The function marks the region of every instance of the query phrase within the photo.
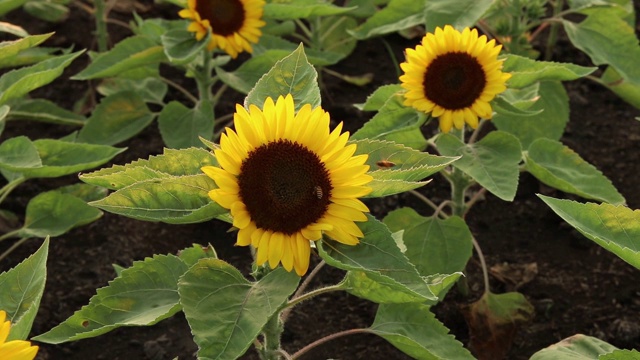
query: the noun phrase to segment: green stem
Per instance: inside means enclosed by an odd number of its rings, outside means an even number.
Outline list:
[[[372,333],[371,329],[365,328],[355,328],[357,329],[352,329],[338,332],[324,337],[313,342],[307,345],[292,355],[291,358],[293,360],[300,358],[301,356],[305,354],[309,351],[318,346],[334,339],[344,336],[356,334],[365,334]]]
[[[292,297],[292,298],[296,298],[302,295],[307,288],[311,282],[319,272],[327,263],[323,260],[316,265],[296,291]],[[282,313],[282,319],[283,323],[285,323],[293,308],[294,307],[287,307]]]
[[[160,80],[164,82],[170,86],[181,92],[181,93],[195,104],[197,104],[198,100],[198,99],[187,90],[179,84],[178,84],[167,78],[160,76]]]
[[[548,61],[552,59],[553,49],[557,42],[559,27],[559,23],[554,21],[551,25],[548,39],[547,40],[545,51],[545,56],[544,60]],[[563,0],[556,0],[554,4],[554,17],[559,17],[560,12],[561,13],[564,2]]]
[[[108,35],[106,21],[105,22],[106,17],[105,4],[104,0],[95,0],[95,12],[96,32],[98,51],[101,53],[108,51],[107,43],[108,45]]]
[[[280,314],[278,311],[265,325],[263,329],[264,343],[263,350],[263,358],[266,360],[281,360],[281,353],[280,342],[282,333],[284,329],[283,325],[280,319]]]
[[[31,238],[28,237],[26,237],[21,239],[15,243],[13,245],[0,255],[0,261],[1,261],[18,247],[25,242]]]
[[[343,279],[340,283],[311,291],[297,297],[289,301],[285,306],[285,308],[289,308],[293,307],[302,302],[310,299],[318,295],[330,292],[343,290],[346,289],[346,279]]]
[[[213,101],[212,93],[211,88],[213,82],[211,77],[212,65],[212,55],[210,51],[203,51],[203,63],[202,67],[198,69],[194,73],[194,77],[196,81],[200,101]]]
[[[490,291],[489,282],[488,270],[484,256],[480,246],[476,239],[472,235],[472,242],[475,249],[478,255],[480,262],[482,270],[484,283],[484,292],[487,293]]]
[[[4,186],[0,189],[0,203],[1,203],[5,200],[9,193],[10,193],[18,186],[27,180],[26,178],[22,177],[20,177],[9,182]]]
[[[22,229],[17,229],[8,232],[2,235],[0,235],[0,242],[1,242],[9,238],[15,237],[19,232]]]

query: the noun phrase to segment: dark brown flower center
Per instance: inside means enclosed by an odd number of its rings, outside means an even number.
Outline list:
[[[245,11],[242,2],[239,0],[196,0],[196,4],[195,9],[201,17],[203,19],[209,20],[213,33],[224,36],[228,36],[240,30],[245,20]]]
[[[463,52],[442,54],[433,60],[426,70],[423,82],[425,96],[434,103],[448,110],[457,110],[469,107],[479,98],[486,85],[486,76],[482,66],[475,57]]]
[[[316,154],[300,144],[287,140],[279,140],[261,146],[251,151],[242,163],[238,181],[240,190],[239,194],[249,213],[258,228],[291,235],[317,221],[324,215],[328,208],[332,187],[328,171]]]

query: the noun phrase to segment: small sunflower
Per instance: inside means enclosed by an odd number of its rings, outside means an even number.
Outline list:
[[[6,341],[9,334],[11,325],[10,321],[6,320],[6,311],[0,311],[0,359],[5,360],[30,360],[34,359],[38,351],[38,346],[32,346],[29,341],[20,340]]]
[[[266,24],[261,19],[263,14],[264,0],[187,0],[187,8],[179,12],[180,17],[192,20],[188,28],[189,32],[194,32],[198,41],[203,39],[211,29],[211,38],[206,47],[210,50],[219,48],[228,53],[232,58],[236,58],[241,51],[252,52],[251,43],[257,43],[262,34],[259,28]]]
[[[447,134],[453,126],[461,130],[466,122],[473,129],[478,126],[478,117],[489,119],[493,116],[490,103],[497,95],[506,89],[506,82],[512,74],[502,72],[502,61],[497,59],[502,46],[495,44],[495,40],[488,41],[486,36],[479,36],[476,29],[465,28],[462,33],[448,25],[443,28],[436,28],[435,34],[429,33],[424,36],[420,45],[413,49],[406,49],[406,62],[401,64],[404,74],[399,78],[406,91],[404,104],[439,118],[440,129]]]
[[[238,104],[234,115],[235,131],[227,128],[220,141],[220,148],[214,151],[220,167],[206,166],[201,170],[216,182],[218,189],[210,190],[209,197],[225,208],[230,209],[234,225],[238,230],[237,245],[246,246],[251,245],[256,248],[256,264],[261,265],[268,261],[271,269],[281,263],[288,272],[293,269],[302,277],[309,267],[310,241],[320,240],[323,232],[339,242],[355,246],[363,234],[354,222],[367,220],[364,213],[370,210],[357,198],[372,192],[367,185],[373,178],[368,174],[367,155],[355,155],[356,144],[346,145],[350,133],[341,133],[342,122],[330,133],[329,128],[329,114],[319,107],[313,109],[307,103],[296,114],[292,96],[279,97],[276,102],[267,97],[263,109],[251,104],[248,111]]]

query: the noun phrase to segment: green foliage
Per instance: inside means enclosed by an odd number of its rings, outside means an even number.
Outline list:
[[[476,143],[466,144],[451,134],[441,134],[436,141],[437,147],[442,154],[448,156],[463,156],[452,165],[461,170],[472,178],[496,196],[506,201],[512,201],[516,193],[519,175],[519,164],[522,157],[520,143],[514,136],[502,131],[493,131]]]
[[[62,74],[63,70],[76,58],[85,51],[79,51],[71,54],[57,56],[43,61],[35,65],[7,72],[0,77],[0,105],[5,104],[8,100],[22,97],[33,90],[49,83]]]
[[[116,76],[141,66],[152,65],[158,64],[167,59],[163,47],[148,37],[139,35],[126,38],[118,43],[110,51],[95,56],[90,65],[79,73],[74,76],[73,79],[80,80],[84,80],[102,78]]]
[[[222,260],[214,259],[202,259],[192,267],[180,280],[178,290],[182,307],[194,335],[194,339],[199,348],[198,359],[235,359],[242,355],[254,341],[264,326],[294,291],[300,279],[296,274],[288,272],[280,267],[271,272],[257,282],[250,282],[235,268]]]
[[[133,91],[122,91],[104,98],[95,108],[92,114],[78,134],[78,141],[96,144],[111,145],[119,143],[128,139],[136,135],[152,122],[155,116],[148,108],[138,93]]]
[[[212,152],[197,148],[191,148],[181,150],[165,149],[164,154],[160,155],[152,156],[147,160],[141,159],[126,165],[115,165],[110,168],[105,168],[86,174],[80,175],[80,179],[87,183],[103,187],[114,190],[118,190],[133,184],[146,181],[201,174],[200,166],[217,165],[217,162]]]
[[[271,97],[274,101],[280,96],[285,96],[288,94],[292,94],[296,108],[296,111],[305,104],[311,104],[312,108],[320,106],[320,90],[317,83],[317,72],[307,60],[303,46],[301,44],[297,49],[288,56],[277,62],[270,71],[263,76],[256,84],[254,88],[250,91],[245,99],[245,109],[252,105],[263,108],[264,102],[267,97]]]
[[[569,118],[569,98],[562,84],[558,81],[545,81],[540,83],[539,94],[540,98],[527,110],[534,111],[540,111],[539,113],[531,114],[510,115],[497,113],[492,120],[495,125],[499,130],[508,132],[517,137],[521,142],[523,149],[527,149],[533,141],[539,138],[548,138],[554,140],[559,140],[563,133]]]
[[[124,150],[104,145],[82,144],[50,139],[44,139],[32,141],[23,135],[6,140],[0,146],[0,168],[17,173],[26,178],[47,178],[58,177],[94,168],[105,163]]]
[[[7,318],[13,323],[9,336],[7,340],[23,340],[27,338],[38,310],[45,286],[47,271],[46,264],[48,255],[49,243],[48,237],[36,252],[13,268],[0,274],[0,310],[7,311]]]
[[[102,212],[96,208],[89,206],[82,198],[55,190],[42,193],[31,199],[27,205],[24,226],[18,230],[18,236],[25,237],[55,237],[63,234],[75,227],[85,225],[94,221],[102,216]]]
[[[62,323],[45,333],[34,337],[37,341],[54,344],[94,337],[108,332],[122,326],[145,326],[152,325],[175,314],[181,310],[180,300],[178,292],[178,282],[180,278],[193,264],[194,259],[190,258],[188,262],[180,257],[172,255],[156,255],[152,258],[147,258],[143,261],[135,261],[132,267],[123,270],[118,276],[105,287],[98,289],[96,294],[90,299],[89,303]],[[200,248],[198,258],[208,257],[208,253]],[[195,251],[190,251],[188,255],[193,255]]]
[[[472,235],[463,219],[455,216],[444,220],[433,217],[422,217],[414,210],[410,208],[400,208],[391,212],[384,218],[384,222],[393,233],[403,230],[402,244],[406,247],[404,253],[422,276],[441,274],[449,274],[463,271],[472,253]]]
[[[614,352],[617,348],[597,338],[581,334],[577,334],[563,340],[537,352],[531,358],[531,360],[585,360],[606,359],[600,356]],[[615,357],[615,359],[625,359],[620,357]]]
[[[586,237],[618,256],[636,268],[640,269],[640,217],[640,210],[633,210],[621,205],[616,206],[604,203],[600,204],[589,203],[583,204],[567,200],[561,200],[539,195],[542,200],[557,214]]]
[[[402,97],[394,93],[384,104],[379,110],[377,114],[352,135],[351,139],[356,140],[365,139],[393,141],[418,150],[425,150],[427,141],[422,134],[420,127],[425,123],[426,119],[425,114],[421,113],[410,107],[404,106]]]
[[[420,180],[436,173],[455,161],[458,157],[451,157],[437,156],[415,150],[393,142],[366,139],[351,141],[358,146],[355,154],[368,154],[367,164],[371,167],[370,174],[375,179],[367,185],[374,189],[367,197],[380,197],[402,192],[421,187],[429,182]],[[390,168],[382,168],[376,163],[380,161],[387,161],[394,165]]]
[[[331,2],[324,0],[295,0],[297,1],[275,2],[268,3],[264,8],[264,17],[272,19],[285,20],[307,18],[318,16],[327,16],[344,14],[356,8],[354,7],[341,7],[331,4]]]
[[[427,305],[416,303],[407,303],[405,304],[381,304],[378,308],[375,320],[370,329],[375,334],[382,337],[403,352],[412,357],[418,359],[475,359],[453,336],[448,334],[448,329],[437,320]]]
[[[86,123],[86,118],[83,116],[62,108],[50,101],[43,99],[20,99],[12,102],[11,111],[9,115],[9,120],[29,120],[55,124],[81,126]]]
[[[208,101],[201,101],[192,109],[188,108],[176,101],[172,101],[163,108],[158,118],[158,125],[165,144],[169,147],[181,149],[184,148],[203,146],[200,137],[209,138],[213,138],[214,123],[213,104]]]
[[[572,150],[559,142],[552,140],[541,138],[532,143],[525,156],[525,169],[545,184],[560,190],[587,198],[617,204],[622,204],[626,201],[606,177],[592,165],[588,163]]]
[[[418,25],[425,23],[424,14],[425,6],[426,2],[411,0],[390,0],[387,6],[383,9],[377,12],[370,17],[360,26],[350,32],[356,39],[364,39],[376,36],[390,33],[406,29]]]
[[[346,245],[326,239],[318,244],[319,254],[328,264],[341,269],[350,271],[363,272],[372,280],[387,287],[392,291],[402,293],[416,299],[421,298],[422,301],[436,299],[425,281],[417,271],[415,267],[400,250],[391,237],[391,233],[387,227],[370,215],[367,222],[357,223],[365,235],[357,246]]]
[[[588,75],[594,72],[598,68],[594,67],[585,67],[569,63],[564,63],[541,61],[537,61],[524,57],[510,54],[506,56],[503,67],[503,71],[511,74],[512,76],[508,81],[509,88],[523,88],[540,81],[561,81],[574,80]]]
[[[451,25],[457,29],[462,29],[466,27],[472,27],[485,13],[494,2],[493,0],[468,1],[466,0],[431,0],[425,2],[424,12],[426,28],[427,32],[433,32],[437,26],[442,28],[446,25]]]

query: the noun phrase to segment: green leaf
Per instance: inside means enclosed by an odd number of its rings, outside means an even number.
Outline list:
[[[524,88],[536,82],[552,80],[561,81],[574,80],[588,75],[597,70],[597,67],[585,67],[569,63],[538,61],[521,56],[508,54],[504,63],[503,71],[513,74],[508,81],[509,88]]]
[[[391,211],[383,221],[393,233],[404,230],[402,240],[407,249],[403,252],[422,276],[441,274],[448,274],[463,271],[472,254],[472,234],[463,219],[455,216],[444,220],[432,217],[422,217],[414,210],[410,208],[403,208]]]
[[[389,230],[386,226],[371,216],[367,216],[369,221],[358,224],[364,235],[359,244],[353,246],[343,244],[327,239],[317,243],[318,250],[321,257],[330,265],[343,270],[363,272],[371,279],[395,292],[405,293],[408,297],[416,299],[421,298],[421,301],[436,299],[427,284],[407,258],[400,250],[393,239]]]
[[[418,150],[422,150],[426,148],[427,142],[419,128],[425,123],[426,115],[411,108],[403,105],[402,96],[396,95],[388,99],[377,114],[352,135],[351,139],[356,140],[368,138],[374,140],[384,140],[396,142]]]
[[[163,100],[168,90],[168,85],[157,77],[148,77],[150,78],[140,79],[109,78],[103,80],[97,89],[102,96],[109,96],[122,91],[133,91],[139,94],[145,102],[153,103],[161,105],[165,105]]]
[[[72,78],[76,80],[85,80],[115,76],[138,67],[153,64],[158,64],[167,59],[164,52],[164,48],[151,39],[145,36],[137,35],[126,38],[118,43],[110,50],[95,57],[90,65]]]
[[[40,0],[31,0],[24,4],[23,9],[29,14],[35,17],[45,21],[52,22],[61,22],[67,19],[69,15],[69,8],[63,4],[57,3],[52,1]]]
[[[50,59],[55,58],[55,54],[62,50],[58,48],[44,47],[33,47],[21,51],[16,55],[9,57],[0,57],[0,68],[15,68],[35,64]],[[69,52],[65,49],[61,51],[65,54]]]
[[[259,81],[261,77],[269,71],[278,61],[282,59],[282,55],[280,51],[267,51],[260,54],[256,54],[251,58],[243,62],[238,68],[231,72],[228,72],[221,68],[216,68],[216,73],[224,83],[228,85],[235,90],[245,94],[249,93],[255,84]]]
[[[42,99],[21,99],[13,104],[9,115],[9,119],[14,120],[29,120],[55,124],[79,126],[84,125],[86,121],[85,117],[60,107],[56,104],[48,100]]]
[[[356,39],[347,32],[357,26],[357,21],[353,18],[349,16],[334,16],[332,17],[326,17],[322,18],[319,28],[314,30],[321,34],[319,46],[323,53],[329,53],[336,54],[336,63],[351,54],[355,48],[357,43]]]
[[[342,7],[336,6],[325,0],[295,0],[297,1],[274,2],[267,3],[264,8],[264,17],[270,19],[284,20],[301,19],[306,19],[315,16],[326,16],[344,14],[356,8],[354,7]]]
[[[31,199],[27,205],[24,226],[19,230],[18,235],[22,237],[39,237],[44,238],[49,236],[54,237],[59,236],[67,232],[73,228],[91,223],[102,216],[102,212],[99,210],[90,206],[84,201],[78,197],[55,190],[42,193]]]
[[[24,5],[27,1],[28,0],[0,0],[0,16],[4,16],[7,13]]]
[[[595,167],[584,160],[575,152],[558,141],[546,139],[538,139],[532,143],[525,155],[525,168],[540,181],[559,190],[581,196],[585,198],[616,204],[624,204],[625,200],[608,179]]]
[[[453,135],[443,134],[437,138],[436,145],[441,154],[449,156],[463,156],[452,165],[463,171],[494,195],[506,201],[512,201],[516,193],[519,175],[519,163],[522,157],[520,144],[517,138],[503,131],[493,131],[476,143],[468,145],[463,143]]]
[[[424,13],[427,1],[405,0],[391,0],[386,7],[374,14],[358,27],[350,32],[356,39],[364,39],[376,36],[395,32],[409,28],[417,25],[421,25],[425,23]]]
[[[0,108],[0,136],[4,130],[6,123],[6,118],[10,111],[10,107],[6,105],[1,105]]]
[[[95,108],[92,114],[85,125],[80,131],[78,135],[78,141],[95,144],[112,145],[126,140],[134,136],[141,131],[152,122],[154,115],[147,107],[140,95],[132,91],[124,91],[109,96],[102,99],[100,103]]]
[[[601,77],[601,83],[621,98],[635,107],[640,109],[640,84],[636,84],[626,81],[611,67],[607,67]]]
[[[29,33],[21,27],[17,25],[6,22],[0,21],[0,32],[2,32],[14,35],[18,37],[25,37],[29,36]],[[0,1],[0,16],[4,14],[2,10],[3,5],[12,1],[10,0]]]
[[[4,41],[0,42],[0,59],[5,59],[16,55],[22,51],[31,48],[40,44],[46,40],[54,34],[52,33],[46,33],[48,34],[39,35],[27,36],[23,38],[11,41]]]
[[[62,74],[63,70],[76,58],[85,51],[84,50],[73,53],[59,56],[45,60],[35,65],[18,69],[5,73],[0,78],[0,106],[9,99],[20,98],[35,89],[48,84]]]
[[[561,200],[538,195],[553,211],[585,236],[621,258],[636,268],[640,270],[640,210],[633,210],[621,205],[616,206],[604,203],[600,204],[589,203],[583,204],[567,200]]]
[[[99,336],[119,327],[126,326],[145,326],[152,325],[177,313],[181,308],[179,303],[178,286],[179,278],[190,268],[182,260],[173,255],[156,255],[152,258],[147,258],[143,261],[135,261],[132,267],[123,270],[118,277],[113,280],[105,287],[98,289],[95,295],[90,299],[89,304],[83,307],[62,323],[45,333],[34,337],[34,340],[51,344],[56,344]]]
[[[633,350],[614,350],[613,352],[599,356],[597,360],[640,360],[640,352]]]
[[[106,211],[140,220],[151,221],[160,221],[172,224],[200,223],[225,214],[229,211],[223,208],[208,197],[208,191],[216,188],[213,180],[203,174],[167,178],[138,182],[112,193],[104,199],[90,203],[92,205]]]
[[[640,47],[633,27],[623,20],[615,15],[616,10],[603,8],[596,12],[591,13],[587,18],[578,24],[566,20],[562,22],[569,38],[574,46],[587,53],[595,65],[611,65],[625,80],[635,84],[640,84],[640,69],[637,65],[637,60],[640,56]]]
[[[47,178],[58,177],[94,168],[105,163],[124,150],[110,146],[73,143],[58,140],[46,139],[32,141],[23,136],[8,139],[0,145],[0,168],[6,170],[19,173],[28,178]]]
[[[78,198],[86,202],[96,201],[102,199],[107,196],[108,190],[102,187],[79,183],[70,185],[64,186],[55,190],[64,194],[68,194]]]
[[[36,252],[13,268],[0,274],[0,309],[7,311],[7,318],[12,322],[11,331],[7,339],[8,341],[15,340],[23,340],[27,338],[38,310],[45,286],[47,271],[46,264],[48,255],[49,239],[47,238]]]
[[[298,48],[288,56],[277,62],[271,70],[260,79],[246,97],[244,105],[247,109],[251,104],[262,108],[266,98],[271,97],[274,101],[280,96],[285,96],[292,93],[296,111],[306,104],[311,104],[312,109],[319,106],[321,101],[319,87],[317,83],[317,73],[313,66],[308,62],[305,54],[303,45],[301,43]]]
[[[195,59],[203,50],[207,44],[210,36],[209,34],[203,39],[199,41],[195,38],[194,34],[184,29],[174,29],[168,31],[162,35],[161,39],[164,48],[164,52],[169,61],[174,64],[187,64]]]
[[[409,303],[405,304],[381,304],[378,308],[374,322],[370,328],[373,333],[383,338],[408,355],[417,359],[475,359],[454,336],[448,334],[449,330],[435,318],[434,314],[430,312],[429,306],[417,303]]]
[[[368,158],[366,163],[371,169],[369,173],[375,179],[366,186],[372,187],[373,191],[366,197],[380,197],[402,192],[421,187],[429,182],[421,180],[438,172],[459,158],[438,156],[415,150],[389,141],[372,140],[364,139],[350,142],[358,146],[354,155],[367,154]],[[381,160],[392,167],[385,168],[378,165]]]
[[[214,122],[213,105],[208,101],[200,101],[195,108],[190,109],[176,101],[172,101],[163,108],[158,118],[158,124],[163,140],[168,147],[177,148],[202,147],[203,145],[199,138],[213,138]]]
[[[163,155],[150,156],[148,160],[140,159],[126,165],[115,165],[110,168],[104,168],[91,173],[80,175],[80,179],[84,182],[114,190],[118,190],[128,186],[139,182],[202,174],[201,167],[211,165],[216,166],[217,162],[212,152],[199,148],[180,149],[165,149]]]
[[[515,135],[520,141],[524,149],[527,149],[533,141],[539,138],[548,138],[554,140],[559,140],[564,132],[564,130],[569,119],[569,99],[565,89],[559,81],[545,81],[540,83],[540,87],[539,91],[540,99],[527,110],[532,111],[543,111],[535,114],[512,115],[499,113],[495,114],[492,120],[498,129]]]
[[[198,359],[206,360],[219,359],[237,359],[249,348],[269,319],[273,317],[280,307],[296,289],[300,279],[295,273],[291,273],[279,267],[269,273],[258,282],[250,282],[235,268],[222,260],[214,259],[202,259],[180,278],[178,289],[183,310],[191,328],[195,341],[199,348]]]
[[[260,43],[253,45],[253,56],[258,56],[270,52],[275,59],[279,60],[289,55],[298,48],[300,44],[289,41],[281,37],[265,34],[260,39]],[[304,51],[309,63],[319,66],[326,66],[335,64],[345,57],[340,52],[326,51],[321,48],[306,48]]]
[[[576,334],[559,342],[537,352],[529,360],[596,360],[601,355],[608,354],[618,349],[612,345],[594,337],[581,334]]]
[[[476,1],[460,0],[430,0],[425,2],[424,12],[426,28],[426,32],[434,32],[436,27],[442,28],[446,25],[450,25],[457,29],[461,30],[466,27],[472,27],[481,18],[494,2],[493,0],[480,0]]]
[[[392,84],[390,85],[385,85],[381,86],[375,90],[372,94],[368,96],[364,104],[354,104],[355,107],[362,111],[379,111],[389,99],[395,95],[399,92],[404,91],[400,84]]]

